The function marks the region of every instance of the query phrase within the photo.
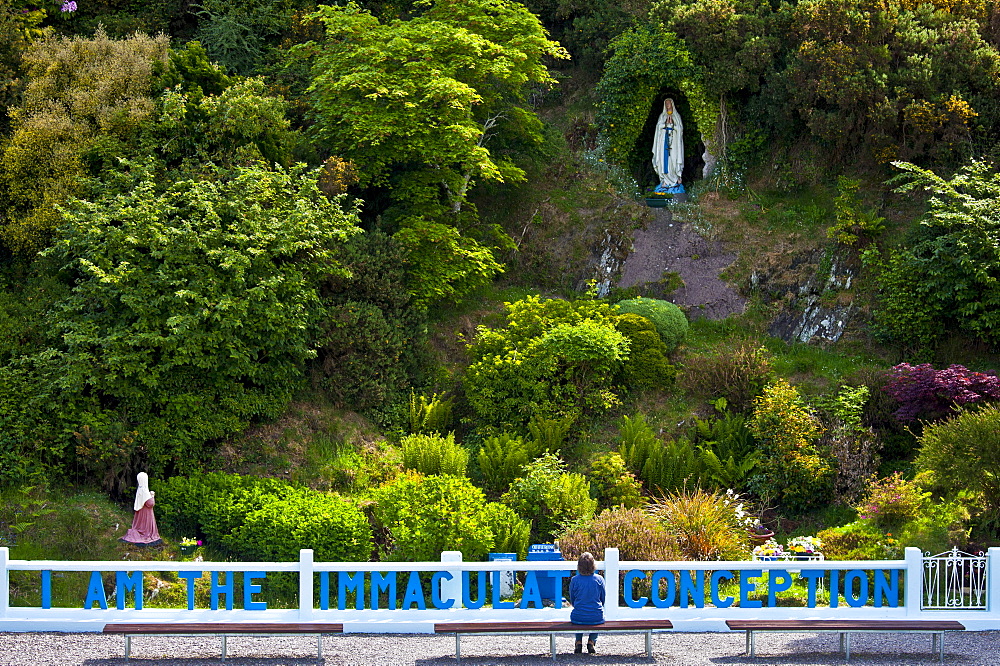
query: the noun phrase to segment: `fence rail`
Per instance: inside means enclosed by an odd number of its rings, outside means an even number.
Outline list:
[[[688,612],[687,598],[694,599],[696,585],[701,592],[700,615],[723,619],[754,614],[769,617],[857,617],[857,613],[887,617],[911,617],[943,611],[993,611],[1000,622],[1000,548],[992,548],[986,556],[953,551],[927,557],[914,548],[907,548],[903,560],[853,561],[810,560],[690,561],[620,561],[618,549],[607,549],[596,567],[605,573],[607,592],[606,618],[651,617],[657,613],[673,616]],[[522,600],[527,594],[528,579],[576,569],[573,561],[518,561],[466,562],[459,552],[444,552],[440,562],[314,562],[312,550],[303,550],[296,562],[46,561],[10,560],[8,548],[0,548],[0,632],[14,620],[22,627],[43,626],[45,618],[57,616],[71,622],[113,617],[117,621],[141,621],[152,614],[182,620],[207,613],[224,622],[227,617],[246,619],[245,611],[237,607],[233,610],[138,608],[86,609],[82,608],[10,607],[10,571],[34,571],[51,580],[51,572],[114,572],[118,586],[133,580],[136,572],[178,572],[182,578],[193,578],[184,572],[205,572],[216,590],[232,577],[225,572],[244,572],[243,588],[254,583],[251,574],[281,572],[298,574],[298,607],[249,613],[261,621],[319,621],[339,612],[338,620],[401,622],[425,621],[446,612],[470,619],[521,618],[531,605],[497,604],[498,597],[486,596],[483,580],[495,585],[493,574],[483,578],[475,572],[526,572]],[[429,574],[421,577],[424,593],[431,582],[425,611],[362,605],[348,610],[342,602],[344,585],[361,585],[352,589],[367,600],[376,580],[386,581],[390,572]],[[793,575],[820,592],[807,609],[776,604],[770,590],[789,590]],[[410,574],[397,577],[400,592],[419,579]],[[466,604],[472,586],[479,592],[480,606]],[[454,599],[453,607],[437,605],[440,599]],[[241,587],[230,588],[228,602]],[[102,578],[92,574],[92,586]],[[835,597],[827,605],[827,591]]]

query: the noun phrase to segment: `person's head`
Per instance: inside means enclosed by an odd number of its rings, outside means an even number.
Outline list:
[[[579,574],[584,575],[592,575],[595,571],[596,566],[594,556],[589,552],[585,552],[579,556],[577,568]]]
[[[663,107],[665,112],[669,114],[673,113],[674,109],[674,103],[671,97],[664,100],[664,105]]]

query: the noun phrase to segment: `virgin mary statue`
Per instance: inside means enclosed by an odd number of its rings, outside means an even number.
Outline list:
[[[158,545],[162,543],[157,527],[154,514],[155,494],[149,490],[148,481],[148,475],[141,471],[137,476],[138,485],[134,501],[134,514],[132,526],[120,540],[142,546]]]
[[[681,193],[685,191],[681,181],[684,165],[683,121],[671,98],[664,99],[663,109],[656,123],[652,153],[652,163],[660,182],[654,191],[669,193]]]

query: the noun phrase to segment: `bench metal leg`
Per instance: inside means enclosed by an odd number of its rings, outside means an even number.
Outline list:
[[[649,659],[653,657],[652,648],[652,642],[651,638],[652,632],[647,630],[645,639],[646,651],[646,655]]]
[[[839,633],[839,643],[840,647],[839,649],[842,654],[844,651],[844,640],[845,634],[843,633]]]
[[[322,635],[317,635],[317,655],[318,661],[322,659]]]
[[[754,634],[753,630],[747,630],[747,634],[746,638],[747,644],[747,648],[746,652],[752,659],[755,655],[755,645]]]
[[[556,660],[556,643],[555,634],[550,634],[550,652],[553,660]]]
[[[128,661],[130,657],[131,639],[131,635],[124,635],[125,647],[125,660]]]
[[[943,631],[938,635],[938,639],[940,650],[940,663],[944,664],[944,639],[945,635]]]
[[[848,631],[845,636],[845,661],[850,661],[850,647],[851,635]]]
[[[223,662],[226,658],[227,654],[227,636],[222,634],[221,639],[221,644],[222,658]]]
[[[461,657],[460,644],[460,640],[461,634],[456,633],[455,637],[456,641],[456,661],[460,663]]]

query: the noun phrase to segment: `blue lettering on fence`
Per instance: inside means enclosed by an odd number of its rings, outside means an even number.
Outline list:
[[[134,597],[134,605],[136,610],[141,610],[143,607],[143,572],[134,572],[131,576],[126,572],[120,571],[116,573],[116,606],[118,610],[124,610],[126,594],[128,590],[132,590]]]
[[[195,606],[195,583],[194,581],[202,576],[204,572],[198,571],[183,571],[178,573],[179,578],[184,578],[187,582],[187,598],[188,610],[194,610]]]
[[[260,571],[248,571],[244,573],[244,581],[243,585],[244,597],[243,608],[246,610],[267,610],[267,602],[255,601],[251,598],[253,594],[262,592],[262,585],[252,582],[256,579],[262,579],[266,578],[266,572]]]
[[[234,574],[231,570],[226,572],[211,572],[210,577],[211,588],[210,591],[210,606],[211,610],[218,610],[220,596],[225,596],[225,606],[226,610],[233,610],[234,584]],[[221,573],[225,573],[225,583],[221,582]]]
[[[88,589],[84,604],[84,608],[89,610],[95,602],[99,604],[101,609],[107,610],[108,608],[101,572],[97,571],[92,571],[90,579]]]
[[[371,599],[370,608],[378,610],[379,606],[379,598],[382,591],[386,592],[388,599],[388,608],[392,610],[396,609],[396,572],[388,572],[384,575],[379,572],[372,572],[371,577]]]

